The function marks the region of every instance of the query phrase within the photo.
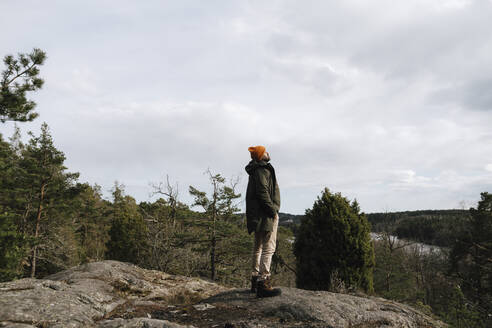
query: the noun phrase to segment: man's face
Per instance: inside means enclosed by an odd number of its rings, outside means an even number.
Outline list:
[[[270,162],[270,156],[268,152],[265,152],[262,158],[264,160],[268,162],[269,160]]]

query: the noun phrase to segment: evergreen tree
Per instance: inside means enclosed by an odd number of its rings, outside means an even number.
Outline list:
[[[2,135],[0,133],[0,281],[9,281],[22,275],[22,262],[26,255],[28,250],[28,240],[20,231],[18,225],[18,216],[16,213],[12,199],[17,197],[15,192],[18,188],[15,187],[15,169],[16,155],[13,147],[2,139]]]
[[[50,239],[46,237],[54,231],[49,226],[59,227],[63,222],[64,217],[60,213],[67,202],[76,196],[77,192],[74,184],[78,178],[79,173],[67,173],[64,165],[65,155],[55,147],[47,124],[43,122],[40,135],[36,136],[30,132],[31,138],[22,153],[22,157],[19,162],[19,166],[23,174],[18,179],[18,184],[24,188],[26,197],[24,215],[26,227],[22,229],[35,240],[31,247],[30,272],[31,277],[35,276],[39,248],[50,247]]]
[[[7,281],[20,277],[22,274],[22,269],[23,265],[22,261],[25,257],[28,251],[27,242],[23,234],[18,232],[15,222],[16,216],[8,212],[0,213],[0,282]]]
[[[4,213],[9,212],[18,216],[22,217],[22,225],[18,223],[21,232],[25,233],[25,224],[27,214],[25,210],[29,191],[21,177],[26,175],[20,164],[23,154],[24,146],[20,140],[20,132],[17,126],[14,133],[10,139],[10,143],[3,141],[0,134],[0,205]]]
[[[481,194],[481,198],[476,209],[470,208],[470,218],[468,224],[454,244],[450,256],[451,272],[461,279],[462,283],[461,287],[464,295],[468,298],[477,306],[486,325],[487,326],[492,326],[492,318],[489,313],[492,313],[492,194],[485,192]]]
[[[110,259],[135,263],[139,264],[144,261],[147,255],[149,247],[147,243],[147,227],[143,218],[138,209],[135,199],[130,196],[125,196],[123,187],[116,182],[113,191],[113,200],[111,218],[111,226],[109,232],[110,239],[107,244],[107,257]]]
[[[26,99],[26,92],[38,90],[43,86],[43,80],[38,77],[39,73],[39,66],[43,64],[46,58],[46,54],[41,50],[36,48],[29,54],[19,54],[17,58],[11,55],[4,56],[4,63],[6,67],[2,74],[0,82],[0,122],[13,121],[32,121],[39,115],[33,111],[36,105],[34,101]]]
[[[210,275],[212,280],[216,281],[217,247],[217,242],[223,239],[228,234],[227,230],[232,227],[223,222],[229,220],[239,210],[234,202],[234,200],[240,197],[240,194],[236,194],[235,189],[236,184],[234,183],[230,186],[225,185],[226,179],[219,174],[212,174],[210,170],[206,171],[212,186],[212,194],[209,198],[206,193],[198,190],[192,186],[189,187],[189,192],[195,199],[193,206],[199,206],[203,208],[208,219],[206,223],[209,227],[210,235]]]
[[[74,206],[76,209],[75,219],[77,239],[80,245],[80,256],[82,261],[97,261],[104,260],[107,249],[106,244],[109,239],[109,233],[110,221],[107,219],[110,215],[111,211],[109,202],[102,199],[101,188],[97,183],[93,186],[84,183],[80,196],[76,198]]]
[[[373,283],[374,251],[370,236],[370,226],[364,214],[362,214],[356,201],[350,202],[339,193],[333,194],[326,188],[315,202],[312,208],[307,210],[299,228],[294,245],[294,252],[296,256],[297,278],[296,282],[298,287],[313,290],[331,290],[336,279],[341,279],[347,287],[361,288],[367,292],[373,291]]]
[[[21,275],[23,267],[29,263],[29,276],[35,276],[38,271],[38,259],[42,256],[43,273],[49,273],[77,262],[72,254],[67,253],[71,248],[64,244],[63,240],[68,241],[73,237],[64,226],[69,225],[68,216],[72,207],[70,203],[77,195],[77,186],[75,182],[78,177],[78,173],[66,173],[63,164],[65,158],[63,153],[54,146],[47,124],[43,123],[40,136],[35,136],[31,133],[29,143],[25,146],[20,140],[20,133],[17,128],[9,144],[0,140],[0,186],[0,201],[2,248],[0,256],[0,260],[11,274],[4,276],[16,277]],[[72,249],[76,249],[78,245],[74,244]]]

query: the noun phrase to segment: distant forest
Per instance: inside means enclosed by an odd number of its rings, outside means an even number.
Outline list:
[[[387,232],[402,239],[409,239],[428,244],[444,247],[451,247],[456,239],[464,229],[471,219],[469,210],[452,209],[450,210],[426,210],[395,212],[377,213],[365,214],[371,224],[371,230],[374,232]]]
[[[469,210],[453,209],[448,210],[425,210],[394,212],[376,213],[365,214],[371,224],[371,231],[378,233],[384,232],[396,236],[401,239],[406,239],[416,241],[427,244],[443,247],[451,247],[460,234],[471,219]],[[279,213],[280,225],[290,228],[294,232],[304,216],[285,213]]]

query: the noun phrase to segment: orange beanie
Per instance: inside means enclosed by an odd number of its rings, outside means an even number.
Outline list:
[[[257,160],[257,161],[261,160],[261,159],[266,151],[266,148],[263,146],[256,146],[254,147],[249,147],[248,149],[251,154],[252,154],[253,158]]]

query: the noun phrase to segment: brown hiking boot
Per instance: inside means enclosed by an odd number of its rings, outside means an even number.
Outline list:
[[[252,276],[251,279],[251,291],[252,293],[256,293],[257,291],[257,286],[258,276]]]
[[[281,295],[281,290],[278,288],[273,288],[271,285],[270,277],[265,280],[259,280],[257,283],[257,292],[256,290],[257,297],[261,298],[266,297],[272,297]]]

